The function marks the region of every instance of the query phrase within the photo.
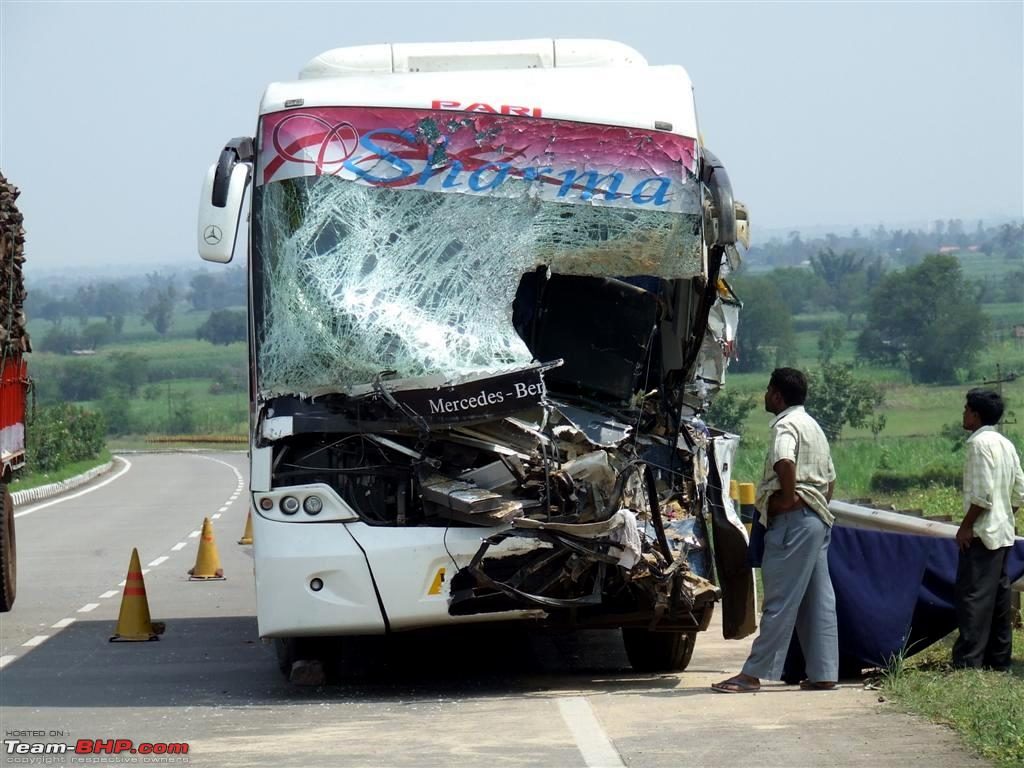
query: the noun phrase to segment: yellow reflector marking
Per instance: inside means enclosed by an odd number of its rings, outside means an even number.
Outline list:
[[[438,571],[428,591],[428,595],[438,595],[441,593],[441,589],[445,576],[445,568],[441,567]]]

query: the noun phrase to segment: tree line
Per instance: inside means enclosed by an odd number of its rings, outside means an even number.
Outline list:
[[[759,275],[744,271],[733,277],[734,287],[744,304],[733,369],[740,372],[765,370],[795,361],[795,331],[817,329],[819,360],[830,363],[849,332],[856,331],[856,358],[863,362],[905,369],[915,383],[952,383],[973,369],[991,324],[982,308],[986,291],[984,284],[966,277],[960,262],[953,254],[931,254],[913,266],[888,271],[880,259],[851,251],[837,252],[827,247],[811,257],[809,268],[786,268]],[[1024,302],[1024,268],[1002,279],[1011,294],[1009,301]],[[797,318],[798,314],[838,312],[843,320],[823,321],[819,318]]]
[[[1009,261],[1024,262],[1024,223],[1018,222],[1005,223],[997,226],[987,226],[979,220],[972,230],[959,219],[934,221],[930,230],[887,229],[882,225],[864,235],[856,228],[848,235],[827,234],[817,238],[805,238],[796,230],[790,232],[786,238],[773,238],[762,244],[754,245],[747,254],[746,261],[753,266],[778,268],[806,265],[820,251],[830,249],[837,252],[853,251],[871,258],[877,257],[897,267],[915,266],[927,255],[952,251],[956,249],[988,256],[999,256]]]
[[[246,305],[247,287],[244,268],[239,267],[217,273],[199,272],[184,277],[156,272],[115,280],[84,281],[64,288],[42,287],[29,283],[26,310],[31,320],[48,320],[52,325],[36,342],[37,349],[66,355],[76,350],[95,350],[122,338],[126,316],[138,316],[161,337],[169,335],[179,311],[211,311],[211,316],[197,333],[197,337],[215,344],[225,344],[245,339],[246,315],[242,311],[227,309]]]

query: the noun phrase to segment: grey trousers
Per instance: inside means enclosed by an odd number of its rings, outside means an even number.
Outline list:
[[[803,507],[772,518],[765,536],[765,548],[762,569],[764,600],[760,631],[742,671],[749,676],[772,680],[781,680],[791,639],[795,627],[806,661],[807,678],[814,682],[836,681],[838,677],[838,639],[834,593],[828,570],[827,553],[832,531],[819,516],[809,508]]]

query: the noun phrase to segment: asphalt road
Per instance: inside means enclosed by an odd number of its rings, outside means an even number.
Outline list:
[[[243,454],[138,454],[124,457],[111,474],[69,496],[18,509],[19,589],[15,610],[0,617],[0,718],[4,735],[1,764],[184,764],[184,757],[49,755],[19,754],[13,744],[75,744],[79,739],[187,743],[189,766],[710,766],[983,766],[961,749],[950,731],[897,713],[858,683],[833,693],[808,693],[777,684],[753,696],[713,695],[706,686],[739,668],[749,644],[723,641],[715,625],[700,637],[689,670],[679,675],[635,675],[630,669],[616,632],[542,634],[519,626],[464,627],[451,631],[352,639],[335,644],[329,684],[314,688],[292,687],[279,672],[271,648],[257,639],[250,547],[238,545],[248,507]],[[132,547],[139,548],[150,612],[168,626],[158,642],[111,644]],[[225,582],[189,582],[186,571],[194,562],[203,517],[213,518]]]

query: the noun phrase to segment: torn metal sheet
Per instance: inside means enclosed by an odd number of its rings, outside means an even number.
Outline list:
[[[554,400],[551,402],[557,410],[575,429],[580,431],[592,445],[600,447],[615,447],[629,438],[633,431],[633,426],[622,423],[610,417]],[[555,427],[555,433],[559,434],[560,427]]]

